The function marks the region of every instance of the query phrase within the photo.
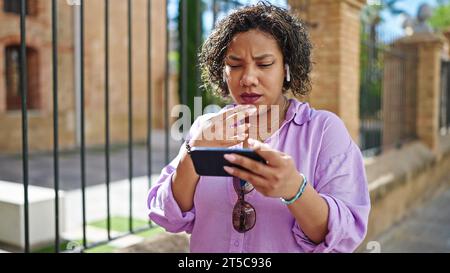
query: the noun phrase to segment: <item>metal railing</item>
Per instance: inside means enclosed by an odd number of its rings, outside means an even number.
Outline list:
[[[410,76],[414,73],[409,73],[407,69],[414,69],[415,64],[411,56],[398,49],[392,44],[394,39],[385,34],[381,35],[363,31],[362,35],[360,65],[361,70],[360,85],[360,148],[365,156],[372,156],[380,154],[383,149],[400,146],[405,142],[415,138],[415,129],[414,125],[415,111],[415,84],[410,85],[414,79]]]
[[[20,37],[21,41],[20,46],[20,55],[19,53],[20,65],[19,69],[20,71],[20,81],[21,101],[22,123],[22,150],[23,172],[24,196],[24,221],[25,237],[24,235],[25,243],[25,252],[30,252],[29,241],[29,213],[28,190],[28,127],[27,104],[27,98],[26,94],[27,86],[27,80],[26,47],[26,22],[25,18],[26,14],[26,0],[21,0],[20,9]],[[55,49],[53,46],[53,52]],[[57,204],[55,207],[58,208]],[[56,69],[53,67],[54,71]]]
[[[450,60],[441,60],[441,80],[440,85],[441,89],[440,98],[439,124],[439,128],[442,135],[448,134],[450,131]]]
[[[86,154],[85,91],[85,4],[88,1],[80,0],[79,5],[72,8],[79,9],[79,31],[79,52],[74,52],[80,56],[79,74],[80,98],[80,140],[79,144],[80,162],[80,175],[82,222],[82,246],[80,252],[130,234],[136,233],[154,226],[149,220],[148,226],[137,228],[133,226],[133,136],[133,78],[132,29],[134,20],[132,12],[132,0],[127,0],[127,35],[128,49],[127,54],[128,62],[127,71],[128,85],[127,94],[128,116],[128,133],[127,137],[129,194],[128,231],[117,236],[112,236],[110,193],[111,189],[111,138],[110,109],[111,105],[110,96],[110,18],[110,0],[104,0],[105,15],[104,20],[105,29],[104,48],[105,56],[104,61],[105,81],[104,96],[105,137],[104,141],[106,200],[106,218],[107,240],[89,243],[87,239],[86,196]],[[20,0],[20,6],[20,81],[22,132],[22,162],[24,197],[24,252],[30,252],[29,178],[29,158],[27,96],[27,65],[26,52],[27,42],[26,38],[27,6],[27,0]],[[51,28],[52,42],[51,46],[52,68],[53,129],[53,156],[55,232],[54,251],[61,252],[61,228],[59,223],[61,212],[59,201],[60,179],[60,152],[58,128],[59,117],[58,112],[58,62],[59,58],[58,51],[58,5],[67,1],[51,0]],[[169,42],[169,20],[171,20],[166,3],[166,40],[165,75],[163,92],[164,96],[164,128],[165,136],[164,141],[165,163],[169,163]],[[147,166],[147,177],[150,181],[152,173],[152,107],[152,69],[151,58],[147,58],[147,77],[148,81],[147,90],[147,130],[146,134]],[[213,24],[221,15],[226,13],[228,8],[234,8],[243,4],[248,4],[255,1],[235,1],[215,0],[206,2],[213,6]],[[146,22],[147,48],[147,54],[151,57],[152,43],[151,35],[152,17],[152,0],[147,0]],[[182,66],[179,73],[182,77],[186,77],[186,66]],[[220,1],[223,5],[223,9],[218,7]],[[185,4],[188,0],[182,0]],[[277,3],[284,1],[273,1]],[[188,98],[184,97],[183,102]]]
[[[133,180],[133,153],[132,149],[133,141],[132,75],[132,0],[127,0],[128,14],[127,13],[128,34],[128,155],[129,203],[129,232],[115,237],[111,237],[110,188],[110,127],[109,118],[110,114],[109,87],[109,48],[110,44],[109,37],[109,25],[110,21],[109,10],[109,0],[104,0],[105,16],[105,91],[105,165],[107,195],[107,241],[88,244],[86,236],[86,166],[85,117],[85,105],[81,102],[80,137],[80,158],[81,162],[80,176],[82,199],[82,241],[83,249],[87,249],[142,230],[133,228],[132,200]],[[29,196],[29,169],[28,162],[29,158],[28,145],[27,85],[27,75],[26,44],[26,0],[20,0],[20,80],[22,124],[22,152],[24,199],[24,252],[30,252]],[[55,243],[54,248],[55,252],[60,252],[61,239],[59,221],[60,212],[59,201],[59,167],[58,102],[58,31],[58,0],[52,0],[51,5],[52,60],[53,102],[53,162],[55,205]],[[80,85],[80,101],[84,102],[85,93],[84,86],[85,77],[84,72],[84,13],[85,1],[81,0],[79,7],[80,21]],[[151,166],[151,115],[152,95],[151,84],[148,84],[147,140],[148,178],[150,179],[152,171]],[[151,53],[151,0],[147,0],[147,23],[147,54]],[[148,57],[147,71],[148,79],[151,79],[151,61]],[[163,91],[167,102],[168,93],[167,86],[168,81],[166,75],[166,87]],[[166,162],[168,162],[168,140],[166,140]],[[166,118],[166,134],[168,137],[168,127]],[[153,226],[149,221],[149,226],[145,229]],[[166,102],[166,115],[168,113]]]

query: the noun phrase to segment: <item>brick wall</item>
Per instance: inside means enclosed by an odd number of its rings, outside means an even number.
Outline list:
[[[52,68],[51,45],[51,32],[50,1],[35,1],[35,15],[27,16],[26,26],[27,34],[27,47],[37,51],[37,82],[40,100],[40,110],[29,110],[29,143],[31,150],[38,149],[46,149],[53,145],[52,130],[52,92],[53,84],[51,78]],[[2,24],[0,31],[0,128],[2,128],[0,135],[0,149],[2,153],[9,152],[16,153],[21,151],[22,147],[21,137],[22,132],[21,123],[21,110],[6,111],[5,55],[5,47],[20,44],[19,19],[17,14],[3,12],[3,1],[0,1],[0,20]],[[72,22],[70,8],[66,5],[61,5],[59,13],[60,26],[58,32],[60,39],[58,50],[59,54],[59,61],[58,65],[60,70],[59,83],[60,125],[59,129],[60,137],[60,143],[62,147],[70,145],[74,142],[73,132],[74,128],[71,124],[70,117],[73,99],[73,83],[72,30],[69,26]]]
[[[354,140],[359,142],[359,63],[360,41],[360,11],[365,1],[349,0],[309,0],[309,6],[302,6],[304,1],[290,0],[289,3],[301,18],[309,22],[311,26],[309,30],[314,49],[312,56],[314,64],[312,75],[312,91],[308,100],[314,108],[332,111],[341,117]]]
[[[85,56],[84,60],[85,66],[85,136],[87,145],[103,144],[105,136],[104,93],[105,87],[104,46],[104,0],[91,0],[85,2]],[[39,61],[39,87],[42,109],[29,111],[29,151],[51,150],[53,145],[52,66],[51,29],[51,1],[38,0],[36,16],[27,16],[27,46],[37,50]],[[122,143],[128,141],[128,46],[127,1],[114,1],[110,6],[110,91],[110,133],[111,143]],[[70,148],[76,146],[76,115],[74,75],[74,22],[73,7],[61,1],[58,6],[58,29],[59,43],[58,47],[59,97],[59,129],[61,149]],[[134,0],[132,13],[133,37],[132,59],[133,117],[133,133],[135,142],[146,140],[147,124],[147,92],[148,88],[147,55],[147,0]],[[22,148],[21,135],[21,111],[6,111],[6,98],[4,64],[4,48],[11,44],[20,44],[19,19],[18,14],[6,13],[0,8],[0,20],[2,24],[0,31],[0,129],[0,153],[20,153]],[[165,1],[152,1],[152,48],[151,52],[152,72],[152,123],[154,128],[163,128],[164,116],[165,40]],[[177,101],[177,78],[171,75],[169,104],[174,105]]]
[[[417,68],[417,48],[413,45],[403,42],[403,39],[399,39],[392,44],[391,49],[384,51],[383,86],[382,93],[383,103],[382,107],[383,113],[383,135],[382,146],[384,151],[388,149],[395,148],[399,141],[416,137],[417,97],[417,77],[418,73]]]

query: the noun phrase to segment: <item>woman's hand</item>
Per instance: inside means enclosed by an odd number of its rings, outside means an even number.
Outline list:
[[[228,147],[236,145],[244,141],[248,136],[249,123],[245,123],[239,124],[248,117],[256,113],[257,109],[254,105],[239,105],[237,106],[217,114],[206,121],[201,127],[197,134],[190,141],[190,145],[193,147],[197,146],[206,147]]]
[[[208,147],[227,147],[232,146],[244,141],[247,137],[247,131],[250,124],[244,124],[236,126],[238,124],[248,116],[256,113],[256,107],[249,105],[240,105],[217,114],[202,124],[200,129],[197,134],[192,137],[189,141],[191,147],[199,146]],[[171,185],[174,197],[182,212],[190,211],[194,204],[193,200],[197,184],[199,180],[199,176],[196,172],[191,157],[185,152],[181,159],[173,176]]]
[[[225,166],[224,168],[229,174],[247,181],[253,185],[257,191],[268,197],[282,197],[285,199],[290,199],[295,196],[302,182],[302,178],[295,166],[295,163],[291,156],[270,148],[269,146],[253,139],[249,139],[250,148],[254,149],[255,152],[261,156],[267,161],[266,165],[246,157],[235,154],[228,154],[224,157],[229,161],[246,169],[245,171],[238,168]]]

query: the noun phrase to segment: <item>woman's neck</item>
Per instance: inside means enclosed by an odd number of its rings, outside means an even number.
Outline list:
[[[282,96],[278,102],[274,105],[267,106],[266,110],[262,108],[262,112],[258,114],[257,118],[250,118],[249,121],[251,125],[250,133],[249,137],[253,138],[257,138],[259,141],[263,142],[269,137],[277,131],[281,126],[286,117],[287,110],[289,107],[290,102],[286,97]],[[246,147],[246,140],[244,143],[244,147]]]

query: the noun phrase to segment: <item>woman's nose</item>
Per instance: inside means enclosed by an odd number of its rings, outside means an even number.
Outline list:
[[[246,72],[242,77],[240,81],[240,85],[243,87],[253,86],[257,86],[259,83],[258,79],[256,76],[256,75]]]

